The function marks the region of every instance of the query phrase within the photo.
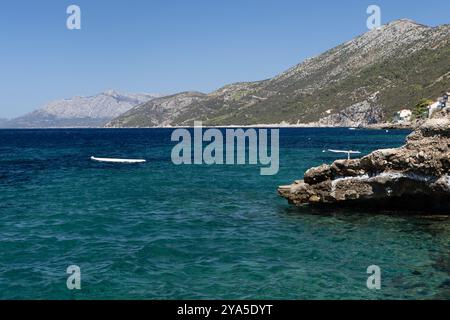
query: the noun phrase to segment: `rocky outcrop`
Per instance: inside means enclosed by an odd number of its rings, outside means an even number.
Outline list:
[[[294,204],[300,206],[307,204],[315,206],[332,205],[367,206],[374,208],[417,210],[424,212],[437,212],[450,213],[450,108],[445,108],[442,113],[442,117],[429,120],[407,137],[406,144],[399,148],[378,150],[360,159],[338,160],[330,165],[325,164],[318,167],[309,169],[304,175],[304,179],[295,182],[291,185],[280,186],[278,190],[279,194]]]
[[[205,99],[205,94],[198,92],[184,92],[156,99],[155,99],[134,108],[125,113],[106,124],[105,127],[112,128],[129,127],[127,128],[169,126],[174,125],[174,118],[186,113],[186,112],[193,103],[199,103]]]
[[[316,122],[309,123],[308,126],[313,127],[358,127],[365,126],[378,123],[382,121],[384,117],[383,111],[381,107],[374,104],[370,101],[365,100],[364,102],[357,103],[347,108],[340,112],[325,117]]]

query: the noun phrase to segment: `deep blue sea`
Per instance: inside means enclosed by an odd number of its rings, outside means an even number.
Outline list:
[[[62,130],[0,130],[0,299],[431,299],[450,299],[450,218],[443,216],[414,216],[352,211],[318,212],[293,207],[277,195],[277,187],[301,178],[307,168],[336,160],[340,155],[321,152],[326,148],[359,150],[366,153],[379,148],[401,146],[408,132],[335,129],[282,129],[280,133],[280,172],[273,176],[260,176],[259,166],[203,165],[173,165],[170,155],[175,142],[170,141],[171,129],[104,129]],[[90,156],[148,159],[146,164],[107,164],[90,161]],[[68,290],[66,268],[74,264],[81,268],[81,290]],[[381,290],[369,290],[366,285],[369,265],[378,265],[381,269]]]

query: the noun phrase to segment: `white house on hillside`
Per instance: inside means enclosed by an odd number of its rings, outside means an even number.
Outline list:
[[[441,102],[439,101],[437,101],[427,107],[428,109],[428,118],[431,118],[434,112],[438,110],[440,110],[441,104]]]
[[[403,109],[403,110],[396,112],[394,116],[394,123],[398,123],[399,124],[411,121],[412,113],[412,111],[408,109]]]
[[[448,92],[444,94],[442,98],[439,99],[434,103],[429,106],[428,107],[428,118],[431,118],[434,112],[438,110],[441,110],[447,107],[448,103],[448,99],[450,92],[449,94]]]

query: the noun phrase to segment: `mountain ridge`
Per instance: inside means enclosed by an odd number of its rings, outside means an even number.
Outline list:
[[[99,94],[88,96],[76,96],[69,98],[52,101],[41,108],[19,117],[3,122],[1,126],[23,128],[84,127],[101,127],[109,121],[138,105],[149,101],[162,95],[157,94],[137,93],[123,93],[113,90],[108,90]]]
[[[138,110],[130,110],[108,123],[105,127],[140,127],[192,125],[194,120],[201,120],[207,125],[242,125],[288,123],[292,124],[301,123],[316,126],[354,126],[380,122],[386,120],[393,112],[414,104],[423,97],[435,98],[450,87],[450,71],[448,61],[450,61],[450,24],[430,27],[415,22],[409,19],[399,19],[384,25],[378,30],[371,30],[355,38],[312,58],[307,59],[272,78],[253,82],[239,82],[226,85],[208,94],[204,94],[191,101],[185,101],[182,96],[174,95],[157,107],[152,101],[140,105]],[[152,114],[157,109],[158,117],[152,118]]]

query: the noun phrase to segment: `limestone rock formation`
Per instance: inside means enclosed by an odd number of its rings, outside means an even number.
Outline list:
[[[325,164],[318,167],[309,169],[304,175],[304,179],[287,186],[280,186],[278,190],[279,194],[294,204],[300,206],[307,204],[318,206],[324,205],[367,206],[372,208],[401,209],[425,212],[435,212],[450,213],[450,109],[446,108],[442,112],[441,117],[428,120],[411,134],[407,138],[406,144],[399,148],[377,150],[360,159],[338,160],[330,165]]]

